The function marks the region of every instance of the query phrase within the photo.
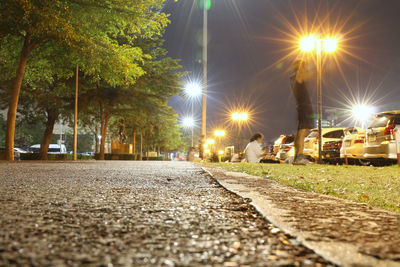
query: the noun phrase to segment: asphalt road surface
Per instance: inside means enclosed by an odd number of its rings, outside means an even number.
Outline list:
[[[183,162],[123,162],[119,161],[93,162],[71,163],[27,163],[0,163],[0,266],[170,266],[197,266],[201,265],[224,266],[326,266],[330,264],[282,232],[260,216],[245,200],[226,191],[194,164]]]

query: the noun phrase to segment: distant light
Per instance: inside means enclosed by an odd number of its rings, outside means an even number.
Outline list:
[[[207,139],[206,142],[206,144],[210,145],[214,145],[215,144],[215,140],[213,139]]]
[[[184,90],[185,93],[188,97],[193,98],[200,96],[202,93],[202,88],[198,83],[194,82],[190,82],[185,85]]]
[[[248,118],[248,114],[243,112],[243,113],[236,112],[232,114],[232,119],[235,121],[246,121]]]
[[[209,149],[205,149],[204,152],[205,153],[207,154],[211,152],[210,151]]]
[[[219,150],[218,153],[219,155],[223,155],[224,153],[224,151],[223,150]]]
[[[304,37],[300,42],[300,46],[301,50],[305,52],[309,52],[314,50],[316,45],[316,40],[312,35],[308,37]]]
[[[337,48],[337,40],[332,38],[327,38],[323,40],[323,47],[324,51],[329,53],[334,52]]]
[[[208,148],[208,144],[204,144],[203,146],[204,148]]]
[[[215,136],[218,137],[224,137],[225,135],[225,131],[223,130],[216,130],[214,133]]]
[[[182,124],[185,128],[190,128],[194,127],[195,123],[193,118],[191,117],[185,117],[184,119],[183,117]]]
[[[360,105],[355,105],[352,109],[352,115],[354,119],[359,121],[363,123],[363,124],[375,113],[375,109],[374,107],[362,104],[358,104]]]

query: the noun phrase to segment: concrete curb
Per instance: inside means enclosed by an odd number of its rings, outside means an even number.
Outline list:
[[[250,199],[250,204],[263,216],[269,221],[286,233],[294,237],[306,247],[314,251],[327,260],[335,264],[342,266],[365,266],[400,267],[400,262],[389,260],[381,260],[371,256],[359,253],[359,247],[352,244],[333,240],[328,242],[316,240],[310,232],[304,231],[299,231],[295,226],[295,222],[288,220],[287,210],[276,206],[268,197],[257,192],[236,180],[233,176],[249,179],[265,179],[242,173],[234,173],[219,169],[224,175],[233,177],[232,179],[221,179],[217,175],[207,168],[202,167],[203,170],[215,180],[219,184],[227,190],[243,198]],[[279,186],[284,186],[279,184]]]

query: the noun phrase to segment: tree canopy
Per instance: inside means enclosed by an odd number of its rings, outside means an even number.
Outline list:
[[[82,120],[83,124],[100,124],[101,131],[106,134],[109,121],[114,117],[131,117],[131,114],[140,114],[136,111],[146,105],[154,105],[160,107],[152,110],[167,110],[168,99],[180,91],[180,79],[184,73],[178,72],[180,66],[177,60],[167,57],[160,38],[169,22],[168,15],[162,11],[165,0],[109,0],[105,1],[89,0],[4,0],[0,2],[0,67],[0,90],[3,97],[1,105],[8,108],[5,143],[7,159],[12,159],[17,111],[18,106],[22,117],[45,121],[47,127],[41,144],[45,147],[55,123],[61,114],[65,117],[72,113],[74,67],[79,64],[80,92],[80,108],[92,116],[93,120]]]

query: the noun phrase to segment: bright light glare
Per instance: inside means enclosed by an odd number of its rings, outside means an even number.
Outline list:
[[[214,133],[215,136],[218,137],[224,137],[225,135],[225,131],[223,130],[216,130]]]
[[[312,36],[308,36],[310,37],[304,37],[300,42],[300,47],[302,51],[307,52],[313,51],[315,49],[316,41],[316,39]]]
[[[182,124],[185,128],[190,128],[194,127],[195,123],[193,118],[191,117],[185,117],[184,119],[183,117]]]
[[[215,144],[215,140],[213,139],[207,139],[206,142],[206,144],[211,145]]]
[[[248,114],[246,113],[242,113],[236,112],[232,114],[232,119],[236,121],[246,121],[248,118]]]
[[[365,122],[370,118],[370,116],[374,114],[375,108],[373,107],[361,104],[360,104],[353,107],[352,110],[353,117],[357,120],[358,120],[364,123]]]
[[[219,155],[223,155],[224,153],[224,151],[223,150],[219,150],[218,153]]]
[[[323,47],[324,51],[329,53],[334,52],[337,48],[337,40],[332,38],[327,38],[323,40]]]
[[[198,83],[194,82],[189,82],[191,83],[187,83],[184,88],[185,94],[189,97],[193,98],[198,96],[202,94],[202,88]]]
[[[204,153],[209,154],[210,152],[210,150],[209,149],[206,149],[205,148]]]

